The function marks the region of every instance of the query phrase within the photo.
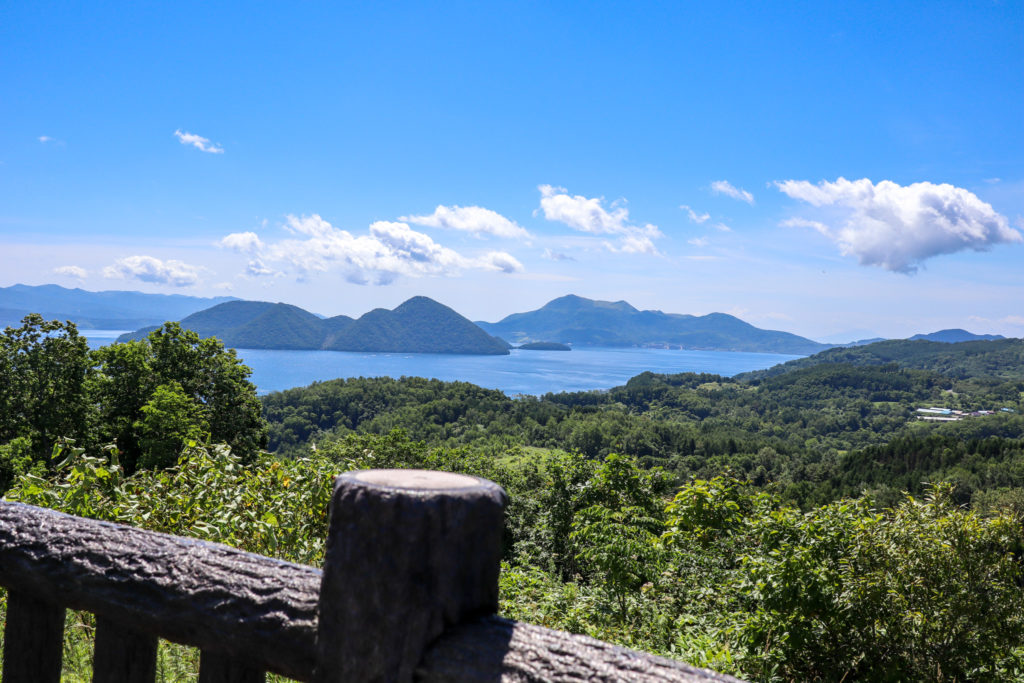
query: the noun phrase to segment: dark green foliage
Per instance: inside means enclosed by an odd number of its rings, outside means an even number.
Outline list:
[[[925,341],[890,340],[852,348],[834,348],[806,358],[790,361],[765,370],[756,371],[737,376],[740,381],[753,381],[821,364],[842,364],[860,366],[894,363],[902,367],[931,371],[956,379],[979,378],[995,378],[1001,380],[1024,380],[1024,339],[1007,339],[972,341],[953,343]]]
[[[485,332],[455,311],[426,297],[418,296],[410,299],[391,311],[375,309],[326,339],[322,348],[340,351],[361,351],[484,354],[508,354],[508,346]]]
[[[266,349],[308,349],[319,348],[324,338],[323,321],[312,314],[289,304],[251,301],[231,301],[192,314],[183,319],[180,324],[184,328],[195,332],[201,337],[218,337],[227,347]],[[157,328],[152,326],[120,337],[118,341],[142,340]]]
[[[92,407],[87,397],[89,376],[92,366],[88,345],[72,322],[43,321],[41,316],[34,314],[25,318],[19,328],[8,327],[0,337],[0,444],[21,436],[29,439],[35,460],[47,460],[54,444],[59,437],[80,439],[86,436],[92,414]]]
[[[157,467],[173,465],[182,447],[190,441],[228,443],[239,457],[251,458],[266,443],[266,427],[252,383],[248,381],[249,369],[215,339],[201,340],[195,332],[183,330],[173,322],[153,332],[146,340],[110,345],[91,352],[73,324],[43,321],[39,316],[28,316],[20,328],[8,328],[0,337],[0,485],[9,486],[10,478],[30,468],[23,456],[31,452],[31,461],[52,466],[50,455],[55,445],[67,439],[97,455],[108,444],[115,444],[128,473],[140,464]]]
[[[151,333],[145,341],[110,345],[94,351],[97,366],[96,399],[101,418],[97,430],[100,443],[114,441],[123,454],[125,466],[131,473],[144,453],[140,430],[145,426],[144,410],[161,386],[164,390],[185,395],[192,405],[180,405],[172,411],[181,427],[175,431],[181,434],[202,434],[207,432],[214,443],[227,443],[239,457],[250,458],[266,444],[266,429],[252,383],[248,379],[250,370],[240,362],[234,350],[226,350],[217,339],[201,339],[197,333],[183,329],[176,323],[167,323],[161,328]]]
[[[1021,680],[1024,669],[1024,574],[1020,561],[1024,533],[1019,516],[1004,513],[985,518],[954,505],[947,486],[930,489],[922,500],[903,498],[888,510],[875,507],[870,499],[846,500],[802,511],[730,475],[687,482],[673,494],[661,472],[644,469],[632,458],[614,455],[599,461],[558,453],[529,461],[513,451],[498,459],[461,449],[431,449],[400,434],[356,435],[322,443],[311,457],[292,461],[260,456],[245,465],[225,449],[190,448],[172,470],[141,470],[127,477],[116,461],[88,455],[83,449],[65,449],[53,475],[23,474],[8,497],[68,512],[213,540],[284,559],[317,564],[321,561],[332,474],[357,467],[415,467],[466,472],[498,481],[510,492],[506,558],[501,577],[502,614],[676,657],[756,681],[921,680]],[[88,641],[89,632],[73,626],[68,637]]]
[[[191,397],[186,395],[177,382],[157,386],[149,400],[141,409],[141,418],[132,426],[138,435],[141,456],[138,461],[138,467],[146,469],[157,469],[170,467],[175,464],[184,445],[209,442],[209,427],[204,417],[202,407]]]
[[[319,561],[331,474],[352,468],[413,467],[466,472],[498,481],[509,493],[501,603],[504,614],[687,660],[753,680],[1024,680],[1024,527],[1024,381],[1009,363],[1018,349],[1007,341],[943,346],[950,353],[907,354],[907,345],[845,362],[818,362],[743,381],[713,375],[644,373],[607,392],[579,392],[516,399],[466,383],[407,378],[334,380],[263,397],[276,458],[258,453],[257,405],[243,366],[217,343],[169,324],[142,342],[114,345],[95,353],[82,372],[89,402],[84,449],[60,440],[50,473],[33,458],[38,430],[21,432],[0,447],[0,476],[18,480],[11,497],[68,511],[218,540],[282,558]],[[963,409],[1011,409],[943,425],[916,421],[915,408],[929,405]],[[129,462],[165,467],[184,444],[184,454],[171,469],[139,469],[133,474],[97,446],[113,438]],[[212,441],[234,441],[237,452],[203,446],[208,431]],[[963,362],[978,373],[939,372]]]
[[[539,341],[522,344],[515,348],[522,350],[539,350],[570,351],[572,350],[571,346],[556,342],[548,342]]]

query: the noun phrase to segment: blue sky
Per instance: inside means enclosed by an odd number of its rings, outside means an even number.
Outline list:
[[[328,4],[72,3],[10,2],[0,5],[0,285],[27,283],[284,300],[324,314],[357,314],[422,293],[476,319],[494,320],[569,293],[680,313],[731,312],[755,324],[827,340],[903,335],[949,327],[1024,336],[1024,3],[1008,2],[837,3],[396,3]]]

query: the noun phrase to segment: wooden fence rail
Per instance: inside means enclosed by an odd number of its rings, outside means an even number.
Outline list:
[[[735,681],[731,677],[603,643],[594,639],[496,618],[504,491],[490,481],[463,475],[412,470],[370,470],[339,475],[333,492],[324,571],[276,560],[220,545],[80,518],[23,504],[0,502],[0,584],[8,589],[2,683],[47,683],[59,681],[65,608],[85,610],[97,614],[93,680],[98,683],[153,683],[158,637],[200,648],[200,683],[244,683],[264,681],[266,671],[317,683],[348,681]]]

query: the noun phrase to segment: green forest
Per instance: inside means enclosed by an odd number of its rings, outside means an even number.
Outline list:
[[[313,566],[322,561],[331,476],[343,470],[373,467],[413,467],[464,472],[495,480],[509,493],[501,584],[501,613],[507,617],[580,633],[753,680],[1024,680],[1024,533],[1024,341],[1006,340],[961,343],[891,342],[829,351],[760,372],[737,376],[644,373],[611,390],[514,398],[470,384],[413,378],[333,380],[259,397],[236,353],[170,322],[141,340],[90,350],[73,325],[32,316],[0,336],[0,481],[7,499],[225,544]],[[87,680],[91,616],[74,613],[64,663],[68,680]],[[165,644],[160,657],[160,680],[183,680],[195,675],[196,654]],[[919,408],[948,409],[961,420],[927,421]]]

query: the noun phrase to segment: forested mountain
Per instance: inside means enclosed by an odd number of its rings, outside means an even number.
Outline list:
[[[77,288],[70,289],[55,285],[32,286],[17,284],[0,288],[0,326],[17,325],[27,314],[38,313],[45,319],[69,320],[84,329],[129,329],[159,324],[166,320],[176,320],[219,303],[236,300],[232,297],[205,298],[179,295],[149,294],[133,291],[113,291],[91,292]]]
[[[1008,369],[1010,340],[952,345],[902,341],[902,349],[946,348],[946,356],[903,354],[904,359],[943,367],[963,362],[974,374],[962,377],[885,362],[877,350],[856,364],[824,361],[742,381],[709,374],[642,374],[611,390],[516,398],[466,383],[411,378],[334,380],[257,398],[246,367],[217,341],[169,322],[142,341],[90,349],[72,325],[33,318],[0,334],[0,483],[7,499],[232,545],[246,550],[314,565],[322,561],[332,477],[351,469],[410,467],[468,473],[496,481],[508,492],[499,593],[501,615],[589,635],[767,683],[788,680],[1020,680],[1024,665],[1024,540],[1024,385],[1019,365]],[[64,647],[67,679],[90,678],[95,626],[71,618]],[[285,306],[238,306],[234,330],[255,318],[299,323],[309,319]],[[956,409],[958,422],[936,423],[918,419],[922,405]],[[168,668],[194,680],[198,657],[176,655]],[[401,321],[433,308],[413,301]],[[369,321],[387,327],[389,316],[376,314]]]
[[[1015,338],[951,343],[933,341],[889,340],[856,347],[835,348],[804,358],[794,360],[763,370],[748,372],[736,377],[741,380],[756,380],[822,364],[839,363],[861,366],[894,363],[902,367],[934,371],[959,379],[1024,380],[1024,340]]]
[[[518,344],[533,341],[549,341],[566,343],[578,346],[666,346],[693,349],[802,354],[814,353],[830,347],[790,333],[757,328],[733,316],[721,313],[713,313],[703,316],[671,314],[650,310],[639,310],[624,301],[612,302],[592,300],[573,295],[556,298],[536,311],[513,314],[496,323],[476,322],[479,326],[491,334]]]
[[[183,318],[180,325],[205,337],[218,337],[227,347],[265,349],[293,349],[378,352],[478,354],[509,354],[508,345],[488,334],[452,309],[426,297],[413,297],[393,310],[375,309],[354,320],[346,315],[323,319],[298,307],[287,304],[249,301],[230,301]],[[144,339],[155,327],[149,327],[121,336],[119,341]]]
[[[365,314],[351,324],[343,327],[327,337],[321,348],[340,351],[419,352],[430,353],[493,354],[509,354],[509,345],[491,336],[452,309],[426,297],[418,296],[408,300],[393,310],[376,309]]]
[[[660,465],[683,481],[688,476],[710,477],[726,469],[780,492],[783,498],[804,505],[819,504],[869,488],[883,502],[895,501],[904,490],[920,493],[928,482],[951,478],[960,484],[956,494],[961,502],[1001,487],[1024,494],[1024,416],[1024,382],[993,377],[960,379],[932,371],[903,368],[892,362],[881,365],[822,363],[751,381],[705,374],[641,374],[611,391],[549,394],[541,398],[515,398],[469,384],[412,378],[336,380],[270,394],[261,398],[270,428],[270,448],[282,454],[300,455],[312,445],[354,433],[383,434],[401,428],[413,439],[450,447],[463,446],[497,453],[517,445],[570,450],[598,460],[612,453],[629,454],[649,466]],[[917,408],[936,405],[968,412],[986,410],[989,414],[942,425],[917,420]],[[954,455],[927,450],[937,444]]]

